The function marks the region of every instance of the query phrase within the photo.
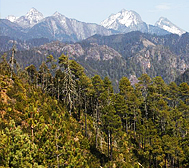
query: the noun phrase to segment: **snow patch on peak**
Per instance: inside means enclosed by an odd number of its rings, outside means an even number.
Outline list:
[[[174,24],[166,18],[162,17],[160,17],[160,18],[155,24],[155,26],[157,26],[169,32],[174,34],[178,34],[180,36],[185,33],[187,32],[183,30]]]
[[[29,10],[28,14],[31,13],[40,13],[38,10],[33,7]]]
[[[10,15],[5,19],[7,19],[12,22],[14,22],[19,18],[14,16],[14,15]]]
[[[25,19],[26,17],[29,21],[30,19],[31,24],[34,22],[38,22],[43,19],[43,14],[39,12],[39,11],[34,8],[30,9],[30,11],[26,14]]]
[[[137,25],[143,22],[139,14],[133,11],[130,11],[123,9],[121,11],[116,14],[114,14],[110,15],[107,19],[101,22],[100,24],[106,28],[110,29],[114,29],[117,30],[120,25],[128,27],[131,26]]]
[[[122,14],[120,18],[119,17],[119,22],[124,25],[128,27],[132,25],[132,24],[137,25],[137,24],[142,22],[141,17],[136,12],[130,11],[125,11],[127,10],[123,11],[122,9]]]

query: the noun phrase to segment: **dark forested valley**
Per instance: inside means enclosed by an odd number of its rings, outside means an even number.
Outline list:
[[[111,81],[108,76],[100,77],[100,75],[87,76],[83,67],[68,55],[62,54],[56,58],[52,54],[44,55],[39,67],[29,63],[23,68],[18,65],[14,56],[15,51],[13,47],[10,63],[6,53],[1,56],[0,69],[0,156],[0,167],[60,167],[118,167],[122,168],[137,167],[151,167],[155,168],[164,167],[189,167],[189,85],[180,78],[178,83],[172,82],[166,83],[162,77],[158,76],[152,77],[144,72],[137,76],[137,82],[132,85],[128,78],[122,75],[117,83],[117,92],[114,91]],[[121,60],[119,53],[115,52],[116,59]],[[99,57],[102,59],[107,57]]]

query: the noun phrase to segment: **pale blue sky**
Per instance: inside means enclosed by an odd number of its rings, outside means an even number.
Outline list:
[[[32,7],[36,8],[39,11],[46,17],[51,15],[57,11],[69,18],[73,18],[85,22],[96,23],[98,24],[109,16],[113,13],[116,13],[123,9],[136,11],[146,23],[153,25],[161,16],[165,17],[181,28],[189,32],[189,0],[155,0],[157,1],[151,0],[0,0],[0,14],[1,18],[5,18],[9,15],[21,16],[26,14]]]

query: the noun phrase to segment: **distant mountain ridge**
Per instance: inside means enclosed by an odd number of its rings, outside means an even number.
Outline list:
[[[156,25],[149,25],[144,22],[141,18],[139,14],[134,11],[128,11],[124,9],[116,14],[111,16],[107,19],[101,22],[101,25],[96,24],[92,23],[87,23],[79,21],[75,19],[71,19],[66,17],[60,13],[56,12],[52,15],[44,18],[43,14],[34,8],[32,8],[26,15],[18,18],[14,16],[8,16],[7,19],[1,19],[0,22],[1,29],[0,36],[8,36],[12,38],[23,39],[21,40],[26,40],[34,38],[47,38],[50,40],[57,40],[65,42],[76,42],[87,38],[96,34],[103,35],[107,36],[120,33],[125,33],[133,31],[140,31],[144,33],[148,33],[152,34],[163,35],[174,33],[181,35],[185,32],[177,26],[173,24],[169,21],[164,19],[163,23],[158,21]]]
[[[17,18],[14,16],[8,16],[7,19],[1,20],[0,21],[0,25],[2,29],[0,36],[7,36],[17,38],[24,40],[35,38],[47,38],[51,40],[57,40],[66,42],[70,42],[70,41],[74,42],[85,39],[95,34],[108,35],[114,34],[117,31],[107,29],[102,26],[92,23],[87,23],[78,21],[74,19],[70,19],[61,14],[57,12],[55,12],[52,16],[46,17],[44,18],[42,13],[41,13],[34,8],[33,8],[24,16],[20,16],[22,17]],[[10,32],[19,26],[19,31],[17,28],[15,33],[11,34]]]
[[[133,11],[128,11],[124,9],[123,10],[116,14],[113,14],[108,18],[100,23],[103,26],[109,29],[113,29],[121,31],[121,32],[124,31],[124,28],[133,27],[133,28],[137,25],[143,24],[144,23],[141,18],[139,14]]]
[[[100,24],[106,28],[111,29],[117,30],[117,31],[125,33],[132,31],[136,31],[140,30],[142,32],[146,32],[147,26],[142,20],[139,14],[133,11],[128,11],[124,9],[122,10],[116,14],[113,14],[105,20],[100,23]]]
[[[46,37],[52,40],[67,41],[73,41],[73,42],[85,39],[95,34],[108,35],[114,34],[112,33],[114,32],[96,24],[88,23],[81,22],[74,19],[70,19],[61,14],[57,12],[52,16],[44,18],[41,22],[32,27],[28,32],[29,36],[32,37],[38,38],[41,37]]]
[[[133,31],[140,31],[144,33],[148,33],[152,34],[163,35],[170,33],[181,35],[187,32],[181,29],[177,26],[172,23],[167,19],[162,17],[158,20],[154,26],[153,25],[149,25],[142,21],[141,17],[138,13],[134,11],[129,11],[124,9],[122,10],[116,14],[113,14],[111,15],[106,19],[100,23],[100,24],[106,28],[111,29],[113,29],[121,32],[126,33]]]

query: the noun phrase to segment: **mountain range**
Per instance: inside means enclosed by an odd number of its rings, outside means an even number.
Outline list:
[[[75,19],[71,19],[57,12],[55,12],[52,16],[44,17],[44,15],[34,8],[32,8],[25,16],[17,17],[10,15],[5,19],[1,19],[0,22],[1,32],[0,36],[8,36],[12,38],[20,39],[25,40],[35,38],[47,38],[50,40],[57,40],[65,42],[76,42],[87,38],[96,34],[102,35],[106,36],[121,33],[127,33],[133,31],[140,31],[144,33],[147,33],[159,35],[165,35],[171,33],[181,35],[185,33],[185,31],[181,29],[177,26],[167,19],[162,17],[157,21],[155,25],[149,25],[144,22],[141,18],[139,14],[133,11],[129,11],[124,9],[117,13],[118,14],[113,14],[109,17],[100,23],[100,25],[92,23],[87,23],[79,21]]]
[[[10,17],[10,16],[6,19],[2,19],[0,20],[1,32],[0,36],[6,36],[13,37],[13,38],[25,40],[35,38],[47,38],[50,40],[55,40],[64,41],[71,42],[69,41],[75,42],[89,37],[95,34],[108,35],[115,33],[115,32],[116,31],[107,29],[102,26],[96,24],[90,23],[86,23],[78,21],[74,19],[70,19],[61,14],[57,12],[55,12],[52,16],[46,17],[44,18],[42,14],[34,8],[33,8],[24,16],[20,16],[22,17],[17,18],[13,16]]]
[[[62,53],[67,54],[70,58],[75,60],[85,68],[85,71],[88,76],[94,76],[96,73],[102,77],[108,76],[114,84],[115,90],[118,90],[118,81],[124,76],[128,77],[132,84],[137,83],[137,78],[146,73],[151,77],[161,76],[167,84],[174,81],[189,68],[189,34],[187,33],[180,35],[170,34],[162,36],[153,35],[146,33],[142,33],[138,31],[128,33],[112,35],[109,36],[95,35],[76,43],[71,44],[58,41],[48,42],[45,38],[24,42],[17,41],[17,45],[19,48],[24,47],[30,48],[19,50],[16,53],[15,58],[22,67],[26,67],[31,64],[32,64],[39,68],[42,62],[45,61],[47,56],[51,54],[58,60]],[[4,38],[5,43],[10,43],[11,40]],[[7,53],[9,59],[11,55],[11,50]]]
[[[181,35],[187,32],[181,29],[166,18],[162,17],[154,24],[156,25],[151,25],[147,24],[143,21],[142,20],[139,14],[134,11],[129,11],[124,9],[122,10],[116,14],[113,14],[108,17],[108,18],[101,22],[101,25],[109,29],[113,29],[123,33],[125,33],[133,31],[140,31],[144,33],[147,33],[159,35],[164,35],[170,33]]]
[[[59,13],[55,12],[52,16],[44,17],[43,14],[32,8],[26,15],[19,18],[10,15],[7,19],[1,19],[0,22],[1,31],[0,38],[0,52],[2,53],[11,49],[14,40],[16,39],[16,45],[18,50],[15,57],[19,64],[24,67],[25,67],[33,63],[38,69],[43,60],[44,62],[47,55],[51,54],[57,59],[63,53],[68,54],[72,60],[73,59],[80,63],[85,69],[86,73],[90,76],[97,74],[103,77],[108,76],[112,81],[115,87],[119,85],[117,83],[121,78],[123,76],[127,76],[133,84],[137,82],[137,78],[146,72],[150,77],[161,76],[168,83],[177,79],[182,74],[189,68],[189,34],[171,22],[167,19],[162,17],[157,21],[155,25],[149,25],[142,21],[140,15],[133,11],[122,10],[116,14],[113,14],[98,25],[93,23],[86,23],[78,21],[74,19],[70,19]],[[8,60],[11,54],[11,50],[8,53]]]

